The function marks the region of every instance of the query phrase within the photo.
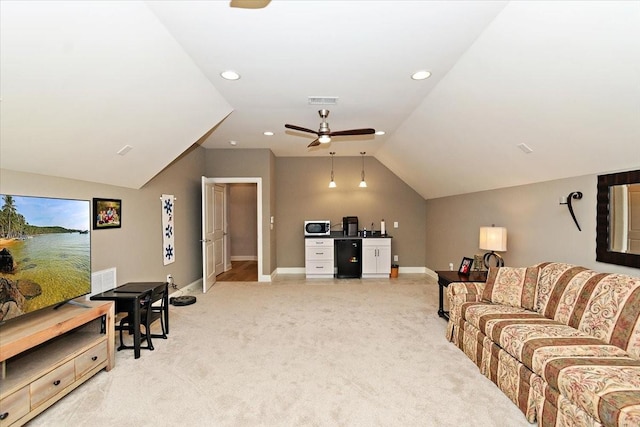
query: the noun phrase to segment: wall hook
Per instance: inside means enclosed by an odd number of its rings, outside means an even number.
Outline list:
[[[567,205],[570,213],[579,231],[581,231],[581,229],[573,210],[571,200],[573,199],[577,200],[582,199],[583,195],[583,193],[579,191],[574,191],[576,192],[572,192],[567,196],[566,200],[565,198],[561,198],[560,203],[562,205]]]

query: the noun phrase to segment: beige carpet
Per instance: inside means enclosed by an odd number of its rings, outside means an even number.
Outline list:
[[[488,380],[482,376],[472,362],[444,338],[445,321],[437,316],[437,284],[423,275],[400,276],[400,279],[306,281],[298,277],[287,277],[270,284],[219,282],[206,294],[195,294],[199,300],[195,305],[171,308],[171,329],[169,340],[154,339],[155,351],[143,350],[141,359],[135,360],[131,351],[117,352],[115,369],[102,372],[31,422],[30,426],[183,426],[529,426],[520,411]]]

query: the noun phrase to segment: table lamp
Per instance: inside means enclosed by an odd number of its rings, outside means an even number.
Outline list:
[[[489,270],[491,258],[495,258],[496,267],[504,267],[504,261],[502,257],[494,251],[501,251],[503,252],[507,250],[507,228],[491,226],[492,227],[481,227],[479,237],[479,248],[483,250],[488,250],[492,252],[485,253],[483,260],[485,267]]]

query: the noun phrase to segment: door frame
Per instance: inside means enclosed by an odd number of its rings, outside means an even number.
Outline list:
[[[262,274],[263,268],[263,235],[262,212],[262,177],[203,177],[204,182],[208,184],[229,184],[248,183],[257,184],[256,190],[257,192],[257,219],[257,254],[258,282],[270,282],[272,277]],[[227,255],[226,241],[225,244],[225,258]]]

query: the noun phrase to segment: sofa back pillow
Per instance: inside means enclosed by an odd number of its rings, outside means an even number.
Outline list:
[[[640,278],[619,274],[600,273],[578,266],[561,263],[549,263],[542,266],[537,289],[536,310],[546,317],[571,326],[583,332],[626,350],[632,357],[640,359]]]
[[[536,287],[539,271],[539,267],[523,267],[519,268],[511,267],[490,267],[487,277],[487,281],[482,296],[483,301],[487,301],[500,304],[532,310],[534,309]]]
[[[588,300],[577,304],[573,311],[573,318],[580,318],[578,329],[626,350],[633,357],[640,360],[640,278],[621,274],[607,274],[601,276],[593,286],[593,290],[590,294]]]

